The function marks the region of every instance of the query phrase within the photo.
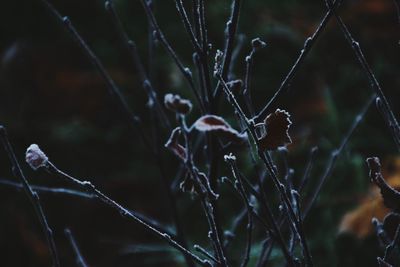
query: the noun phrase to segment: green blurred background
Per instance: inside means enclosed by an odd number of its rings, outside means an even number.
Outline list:
[[[23,163],[24,151],[29,144],[37,143],[60,168],[76,176],[91,180],[101,189],[126,206],[154,218],[171,227],[171,218],[166,193],[154,160],[137,133],[132,133],[109,96],[104,82],[82,52],[58,22],[44,9],[39,0],[2,1],[0,16],[0,122],[6,126],[19,158]],[[368,81],[333,18],[314,47],[287,92],[278,99],[276,107],[287,109],[292,115],[294,144],[290,148],[288,160],[297,178],[303,174],[310,148],[317,145],[320,149],[310,182],[310,189],[323,171],[331,151],[337,147],[356,115],[372,93]],[[359,239],[351,235],[338,235],[338,226],[343,215],[357,205],[369,186],[364,158],[373,155],[386,159],[397,154],[390,133],[373,105],[361,125],[355,132],[305,223],[307,236],[316,266],[376,266],[375,257],[382,254],[374,235]],[[41,198],[50,224],[54,229],[57,246],[64,266],[73,266],[74,258],[63,232],[65,226],[71,228],[90,266],[177,266],[184,263],[181,256],[136,224],[128,222],[114,212],[91,200],[42,194]],[[239,31],[243,45],[233,71],[237,78],[243,78],[245,67],[244,59],[251,49],[250,41],[259,36],[268,46],[256,54],[252,91],[255,109],[259,111],[277,89],[298,55],[306,38],[313,33],[326,11],[324,1],[298,0],[248,0],[243,3]],[[80,33],[104,64],[121,89],[133,110],[142,118],[147,132],[151,133],[152,116],[136,70],[112,25],[101,0],[53,0],[52,2],[62,15],[67,15]],[[389,0],[347,0],[340,9],[340,13],[360,44],[395,112],[399,114],[399,48],[400,29],[394,4]],[[2,266],[46,266],[50,264],[45,240],[32,208],[24,194],[6,186],[0,186],[0,251]],[[140,53],[161,99],[166,92],[178,93],[195,101],[185,81],[163,48],[157,42],[152,53],[149,49],[149,31],[145,14],[139,1],[115,0],[117,10],[129,35],[138,45]],[[184,63],[194,71],[191,46],[172,0],[154,0],[155,14],[164,33]],[[207,228],[199,203],[186,194],[176,191],[179,210],[190,243],[206,244]],[[209,37],[214,50],[223,48],[224,28],[230,13],[230,0],[210,0],[205,2]],[[223,227],[228,228],[232,222],[232,217],[242,209],[242,204],[226,186],[222,186]],[[55,186],[63,184],[44,172],[33,172],[22,164],[31,184]],[[229,255],[237,263],[244,248],[244,224],[239,237],[234,241]],[[5,152],[0,148],[0,179],[14,179]],[[174,181],[178,162],[168,151],[163,150],[169,180]],[[220,113],[237,128],[231,107],[223,102]],[[284,262],[277,248],[272,255],[270,266],[280,266]],[[257,260],[261,247],[255,244],[252,251],[252,265]],[[250,172],[249,163],[244,160],[239,163],[241,170]],[[200,113],[196,107],[188,119],[192,123]],[[220,175],[229,175],[228,169],[222,161]],[[261,231],[255,231],[255,240],[261,241],[263,236]],[[159,132],[161,141],[167,140],[169,133]]]

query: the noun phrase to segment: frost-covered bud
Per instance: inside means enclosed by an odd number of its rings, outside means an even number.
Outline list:
[[[227,162],[232,162],[236,161],[236,157],[231,153],[227,155],[224,155],[224,160]]]
[[[260,49],[265,47],[266,45],[266,43],[259,38],[256,38],[252,40],[251,43],[253,48],[256,49]]]
[[[164,103],[166,107],[167,108],[172,111],[182,114],[186,114],[190,112],[192,108],[192,105],[190,101],[186,99],[181,98],[179,95],[167,94],[166,94],[164,98]]]
[[[39,147],[37,144],[32,144],[27,148],[26,155],[26,161],[30,166],[32,169],[37,170],[38,168],[46,166],[48,162],[48,158],[45,154]]]

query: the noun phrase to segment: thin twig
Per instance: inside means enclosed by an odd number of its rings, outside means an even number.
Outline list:
[[[208,59],[207,50],[207,45],[201,44],[196,37],[191,24],[188,18],[186,10],[183,4],[182,0],[175,0],[177,9],[180,16],[182,20],[187,33],[195,51],[195,52],[199,58],[199,63],[201,64],[196,64],[197,66],[201,68],[200,78],[204,87],[204,91],[207,93],[203,99],[206,104],[209,105],[209,101],[211,101],[211,83],[210,79]],[[205,21],[201,18],[205,15],[201,13],[204,12],[204,8],[199,3],[198,9],[199,9],[197,13],[200,19],[201,34],[202,40],[207,40],[207,34],[205,28]]]
[[[82,191],[80,191],[64,188],[52,188],[43,186],[31,185],[32,190],[40,194],[41,193],[49,193],[58,195],[61,194],[69,195],[78,197],[87,198],[94,198],[95,196]],[[0,184],[2,185],[11,187],[16,189],[19,190],[24,188],[24,184],[15,182],[5,179],[0,179]]]
[[[160,230],[148,224],[133,213],[107,196],[96,188],[95,186],[88,181],[81,181],[65,173],[57,168],[54,164],[49,161],[46,168],[50,173],[55,175],[71,183],[92,194],[96,195],[97,198],[107,205],[116,210],[124,217],[131,219],[136,222],[140,224],[157,236],[166,241],[170,245],[178,250],[185,255],[189,256],[197,263],[203,266],[210,266],[209,262],[201,259],[186,248],[173,239],[169,234],[161,232]]]
[[[386,247],[383,260],[386,261],[396,247],[400,245],[400,225],[398,225],[396,229],[395,235],[394,236],[392,242]]]
[[[195,86],[190,69],[184,66],[182,62],[177,55],[175,51],[170,44],[161,30],[154,15],[153,11],[146,2],[146,0],[140,0],[141,3],[150,22],[154,29],[157,38],[161,43],[168,53],[170,55],[180,71],[187,81],[195,97],[195,98],[199,105],[201,110],[204,112],[205,110],[198,91],[196,90]]]
[[[192,147],[189,136],[190,131],[186,124],[185,116],[180,116],[180,120],[181,128],[184,138],[185,142],[186,154],[186,158],[184,162],[189,173],[193,180],[197,185],[201,201],[202,207],[204,211],[210,230],[210,237],[214,248],[217,260],[221,263],[221,266],[228,266],[227,260],[225,254],[221,239],[220,229],[217,227],[215,215],[215,208],[213,199],[217,197],[214,192],[211,191],[211,187],[208,181],[204,181],[200,177],[199,170],[195,167],[193,159]]]
[[[299,192],[302,192],[306,185],[307,185],[309,178],[311,174],[311,171],[313,167],[318,150],[318,147],[313,147],[310,151],[310,153],[308,161],[302,178],[297,188],[298,193]]]
[[[77,43],[98,71],[101,76],[104,80],[106,82],[109,94],[113,97],[121,111],[128,120],[139,132],[145,144],[150,148],[151,148],[150,142],[145,134],[142,129],[141,122],[139,117],[133,113],[123,96],[120,90],[103,65],[99,59],[89,47],[80,35],[72,24],[68,17],[62,17],[60,13],[46,0],[41,0],[45,6],[54,16],[66,29]]]
[[[363,107],[360,112],[355,118],[352,124],[342,140],[339,147],[333,151],[325,169],[324,174],[320,178],[317,185],[315,190],[313,191],[309,201],[305,207],[303,214],[303,221],[305,217],[306,217],[320,192],[322,187],[327,179],[331,174],[333,169],[336,164],[338,158],[343,151],[349,140],[351,136],[355,130],[364,118],[369,108],[376,98],[374,93]]]
[[[115,9],[114,0],[109,0],[105,2],[105,8],[109,13],[113,23],[122,41],[128,50],[138,72],[141,82],[143,88],[147,94],[150,101],[154,104],[158,114],[160,118],[160,122],[168,129],[171,128],[169,120],[165,112],[165,110],[158,99],[156,91],[153,86],[146,72],[144,67],[135,42],[131,39],[130,39],[123,26],[120,18],[118,14]]]
[[[220,263],[215,257],[210,254],[207,250],[203,248],[199,245],[195,244],[194,247],[194,249],[202,254],[211,260],[215,263],[219,265]]]
[[[242,0],[233,0],[232,2],[231,13],[230,17],[226,24],[225,35],[225,40],[224,55],[221,72],[221,75],[224,80],[229,80],[228,74],[232,60],[232,56],[234,48],[234,43],[238,29],[238,24],[240,15],[240,11],[242,3]],[[221,90],[222,84],[218,83],[216,88],[214,91],[214,99],[218,100]]]
[[[71,232],[69,228],[65,228],[64,232],[69,241],[74,252],[76,256],[76,262],[78,266],[82,267],[86,267],[88,266],[85,261],[81,253],[76,241]]]
[[[227,161],[230,166],[233,176],[234,177],[236,181],[236,185],[246,207],[247,211],[247,234],[245,254],[244,255],[240,267],[244,267],[248,264],[250,257],[251,248],[252,242],[253,218],[252,213],[253,208],[247,195],[246,191],[244,187],[244,184],[239,173],[236,163],[236,157],[231,154],[227,156],[225,156],[225,160]]]
[[[246,63],[246,68],[245,75],[243,92],[243,96],[248,112],[248,113],[252,118],[254,115],[255,110],[254,112],[253,104],[251,96],[251,80],[253,68],[254,56],[257,51],[261,48],[264,48],[266,44],[258,38],[251,40],[252,48],[249,54],[245,59]]]
[[[352,48],[361,66],[369,81],[371,87],[375,92],[380,99],[383,112],[385,115],[383,117],[387,124],[389,128],[392,132],[394,140],[397,146],[398,150],[400,150],[400,127],[396,118],[391,108],[389,103],[386,98],[380,85],[374,74],[363,53],[359,44],[353,37],[347,26],[345,24],[342,19],[337,13],[332,6],[331,0],[325,0],[325,2],[330,11],[332,11],[342,31],[345,38],[349,44]]]
[[[335,0],[332,8],[325,15],[319,24],[318,28],[316,30],[311,36],[306,39],[298,57],[288,73],[283,80],[278,89],[266,105],[262,109],[254,118],[254,121],[257,123],[262,121],[267,116],[270,111],[269,109],[272,104],[277,98],[280,95],[285,92],[305,60],[306,57],[310,52],[319,37],[326,27],[331,18],[333,14],[333,10],[338,6],[341,0]]]
[[[257,135],[255,131],[255,126],[253,121],[248,120],[242,109],[235,98],[235,97],[228,87],[220,74],[217,74],[228,100],[231,103],[235,110],[240,116],[242,120],[246,123],[247,129],[253,140],[257,149],[260,160],[261,159],[270,175],[275,186],[288,212],[288,217],[291,222],[289,225],[293,228],[291,229],[296,232],[299,236],[301,244],[304,250],[308,251],[308,246],[303,234],[302,233],[300,227],[300,223],[296,216],[290,200],[289,199],[286,192],[285,187],[278,179],[274,165],[270,157],[268,152],[264,153],[260,148],[258,141]],[[310,254],[306,253],[306,261],[308,266],[313,266],[312,260]]]
[[[4,126],[0,125],[0,139],[2,143],[4,148],[7,153],[12,166],[13,174],[21,181],[24,191],[32,204],[41,224],[43,230],[46,237],[50,252],[53,262],[53,266],[57,267],[61,265],[60,264],[58,255],[54,239],[53,232],[48,223],[45,215],[38,195],[32,188],[28,182],[20,166],[16,156],[13,148],[8,138],[7,132]]]
[[[52,188],[43,186],[31,185],[31,188],[36,192],[40,194],[46,193],[58,195],[64,195],[71,196],[88,199],[96,199],[97,197],[93,194],[82,191],[64,188]],[[163,228],[162,224],[154,219],[149,218],[146,216],[138,212],[130,210],[130,212],[144,221],[148,224],[156,228],[160,229],[164,232],[167,232],[167,230]],[[0,179],[0,184],[3,185],[8,186],[17,190],[19,190],[24,188],[22,183],[18,183],[10,181],[6,179]],[[172,233],[168,233],[169,235],[173,235]]]

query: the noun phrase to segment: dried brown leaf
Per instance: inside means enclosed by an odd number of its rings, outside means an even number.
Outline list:
[[[196,130],[203,132],[214,132],[230,141],[238,143],[242,143],[247,136],[247,134],[241,134],[230,126],[223,118],[218,116],[212,115],[206,115],[199,118],[193,125]]]
[[[367,163],[369,167],[370,171],[369,175],[372,182],[373,182],[380,188],[381,194],[383,198],[385,206],[395,211],[399,211],[400,209],[400,192],[395,189],[388,184],[383,177],[381,171],[381,165],[378,157],[371,157],[367,159]]]
[[[276,149],[281,146],[292,143],[291,138],[288,132],[289,128],[292,123],[290,119],[290,114],[284,110],[278,109],[273,113],[269,114],[264,121],[263,125],[266,129],[266,131],[258,140],[260,149],[265,150],[272,150]]]
[[[164,98],[164,104],[166,107],[168,109],[174,112],[181,114],[186,114],[190,112],[192,108],[192,105],[190,101],[182,98],[178,95],[168,94],[166,94]]]

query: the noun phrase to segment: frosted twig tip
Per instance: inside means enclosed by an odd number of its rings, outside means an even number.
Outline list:
[[[41,167],[45,167],[46,166],[48,162],[48,158],[45,154],[39,147],[37,144],[32,144],[27,148],[26,155],[26,162],[29,164],[32,169],[36,170]]]

